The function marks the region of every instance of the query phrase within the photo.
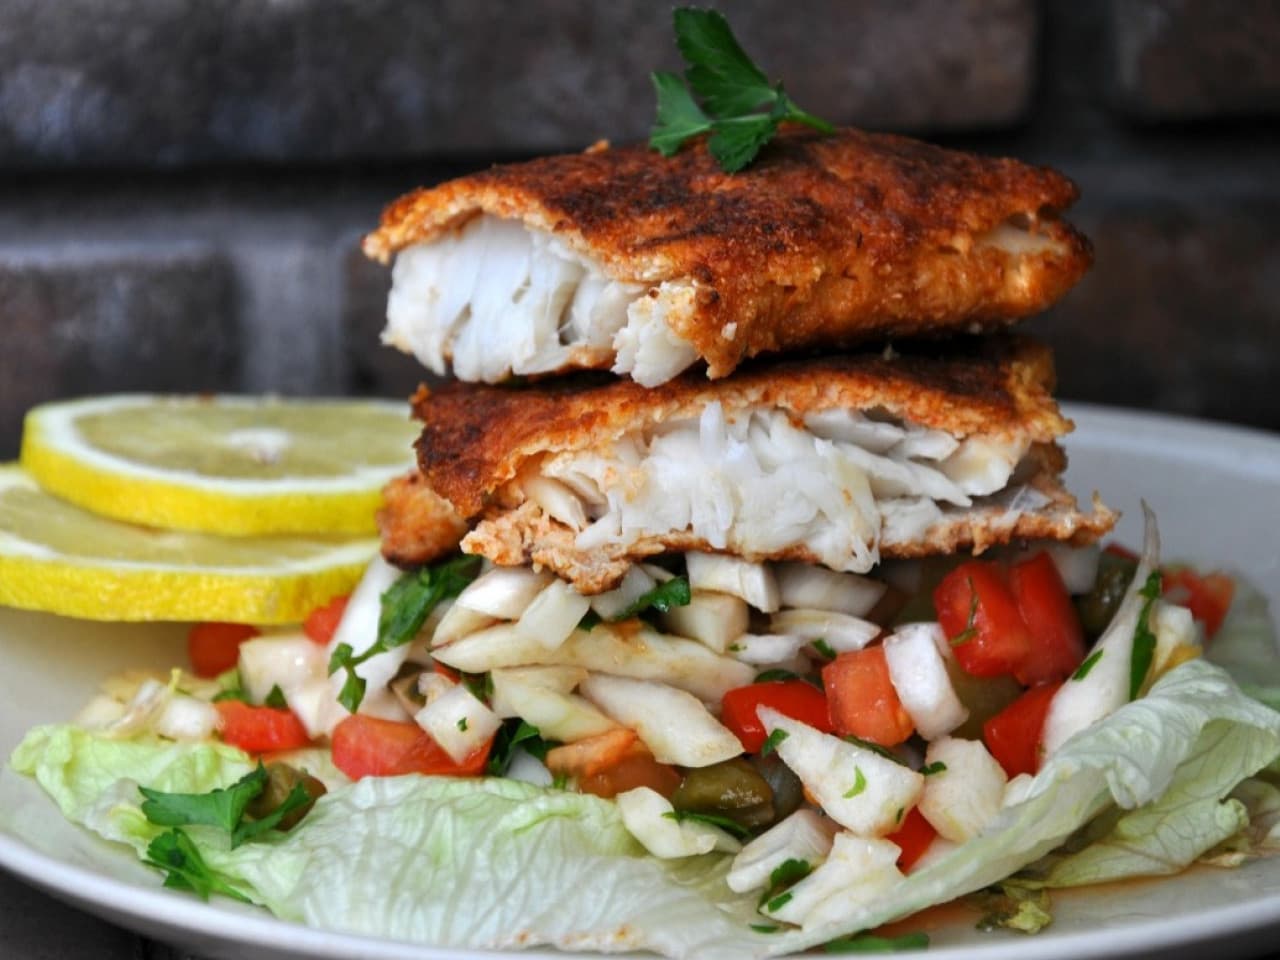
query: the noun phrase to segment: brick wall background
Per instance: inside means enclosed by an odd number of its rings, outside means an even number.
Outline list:
[[[643,138],[653,112],[647,72],[677,65],[665,6],[639,0],[529,0],[525,2],[366,0],[0,0],[0,460],[16,455],[22,410],[43,399],[110,390],[207,390],[406,394],[419,377],[414,363],[378,345],[388,273],[362,259],[355,245],[385,202],[404,190],[504,159],[582,147],[602,135],[620,141]],[[1064,304],[1028,325],[1059,349],[1062,396],[1180,412],[1279,429],[1280,243],[1280,4],[1263,0],[1078,0],[733,0],[729,14],[746,48],[808,108],[833,120],[911,132],[962,147],[1054,164],[1079,181],[1085,194],[1073,217],[1096,240],[1097,267]]]

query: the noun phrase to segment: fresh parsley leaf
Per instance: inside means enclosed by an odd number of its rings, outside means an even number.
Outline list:
[[[730,818],[718,815],[687,810],[673,810],[662,814],[663,817],[678,822],[690,821],[703,823],[723,830],[738,839],[744,839],[750,834],[748,829]]]
[[[515,748],[519,746],[540,760],[544,760],[551,746],[549,742],[542,739],[539,728],[519,718],[513,718],[506,721],[496,734],[486,767],[486,772],[492,776],[501,776],[506,773],[514,756]]]
[[[769,900],[765,906],[766,910],[770,912],[775,912],[783,907],[793,899],[793,894],[787,891]]]
[[[1075,672],[1069,677],[1073,681],[1080,681],[1085,679],[1102,656],[1105,650],[1098,649],[1082,662]]]
[[[637,616],[652,609],[661,613],[669,612],[673,607],[689,605],[691,598],[691,592],[689,583],[686,577],[677,576],[658,584],[633,602],[611,619],[615,622],[626,620]]]
[[[919,772],[926,777],[935,775],[942,772],[946,771],[947,767],[943,761],[936,761],[922,767]]]
[[[554,789],[565,790],[568,784],[569,778],[567,773],[559,773],[554,776],[552,786]]]
[[[756,675],[753,682],[760,683],[800,679],[799,675],[791,671],[776,668],[764,671]]]
[[[268,814],[255,820],[242,820],[231,833],[231,845],[233,849],[256,838],[267,831],[274,829],[291,813],[314,802],[314,799],[301,784],[295,784],[283,802]]]
[[[817,638],[810,643],[818,653],[827,660],[833,660],[837,658],[837,653],[824,638]]]
[[[847,742],[855,745],[875,753],[902,766],[908,766],[896,753],[881,745],[852,735],[846,735],[841,738]]]
[[[760,756],[766,756],[773,752],[789,735],[785,730],[779,728],[772,731],[768,736],[762,745],[760,752]]]
[[[243,703],[250,704],[251,700],[247,692],[241,688],[237,687],[221,691],[212,697],[212,702],[233,701],[238,701]]]
[[[865,791],[867,784],[866,778],[860,767],[855,766],[855,779],[854,784],[841,796],[846,799],[851,799],[859,795]]]
[[[780,926],[773,924],[761,924],[753,923],[748,925],[752,930],[758,933],[767,934],[775,933],[781,930]]]
[[[265,768],[260,762],[256,769],[229,787],[216,789],[203,794],[168,793],[142,787],[138,788],[145,799],[140,810],[150,822],[162,826],[206,825],[219,828],[231,833],[240,822],[249,803],[263,791],[269,778]]]
[[[823,945],[824,952],[837,954],[860,953],[899,952],[926,949],[929,945],[929,937],[926,933],[917,932],[889,938],[864,933],[850,937],[833,940]]]
[[[601,624],[604,620],[593,610],[589,610],[584,615],[577,625],[577,629],[583,630],[589,632],[597,626]]]
[[[672,15],[676,41],[686,64],[685,83],[671,73],[654,73],[652,78],[657,98],[657,120],[651,132],[650,145],[666,156],[671,156],[690,138],[710,131],[709,150],[724,171],[734,173],[749,164],[785,121],[795,121],[829,134],[835,129],[828,123],[804,111],[786,94],[781,83],[773,84],[740,46],[722,13],[694,8],[677,8]]]
[[[950,646],[955,647],[960,646],[970,641],[977,635],[976,626],[976,618],[979,602],[979,597],[973,580],[970,576],[967,581],[971,595],[969,611],[965,628],[958,634],[949,640]]]
[[[357,711],[366,693],[366,683],[355,671],[360,665],[377,655],[408,643],[414,638],[433,609],[444,599],[455,597],[475,578],[481,562],[478,556],[459,556],[431,567],[426,567],[401,577],[382,595],[377,637],[374,643],[357,655],[349,643],[341,643],[335,649],[329,661],[329,675],[345,668],[347,676],[338,700],[351,714]]]
[[[491,701],[493,694],[493,682],[490,673],[471,674],[463,673],[460,680],[478,700],[487,703]]]
[[[713,133],[708,145],[709,150],[723,171],[734,174],[745,168],[755,157],[761,148],[777,134],[778,122],[771,114],[756,114],[719,120],[712,126]]]
[[[650,136],[650,145],[664,156],[671,157],[688,138],[710,131],[712,123],[693,98],[683,80],[675,74],[664,72],[655,72],[651,76],[657,99],[657,119]]]
[[[288,705],[284,694],[278,684],[273,686],[271,690],[264,701],[264,705],[270,707],[280,709],[287,709]]]
[[[147,847],[144,862],[165,872],[164,887],[192,892],[207,902],[211,894],[218,893],[246,903],[252,902],[206,864],[195,845],[184,831],[176,827],[155,837]]]
[[[1162,577],[1160,570],[1155,570],[1148,577],[1139,593],[1144,599],[1135,630],[1131,656],[1130,687],[1129,700],[1136,699],[1151,667],[1156,646],[1156,638],[1150,627],[1150,616],[1154,603],[1161,597]]]
[[[772,902],[784,891],[793,886],[812,872],[813,868],[808,861],[795,858],[788,858],[771,872],[768,884],[759,898],[758,905],[769,904],[768,909],[775,909]]]

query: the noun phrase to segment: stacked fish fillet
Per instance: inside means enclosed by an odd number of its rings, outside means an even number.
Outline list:
[[[723,695],[770,669],[813,674],[824,658],[878,644],[902,594],[884,583],[885,561],[949,554],[1029,539],[1089,544],[1111,528],[1115,516],[1100,502],[1083,511],[1060,483],[1065,459],[1056,441],[1072,427],[1057,411],[1050,351],[1003,328],[1052,304],[1088,269],[1090,245],[1057,215],[1075,200],[1075,186],[1054,171],[949,151],[907,139],[848,130],[830,136],[786,129],[749,170],[725,175],[701,143],[667,159],[641,147],[606,148],[491,169],[398,199],[364,242],[369,256],[395,265],[384,340],[458,381],[415,395],[420,471],[391,485],[381,520],[384,556],[401,567],[427,563],[458,548],[492,562],[435,629],[433,657],[455,669],[494,676],[495,711],[524,718],[551,740],[589,745],[626,730],[649,761],[688,770],[735,761],[743,746],[718,720]],[[690,599],[642,622],[631,616],[664,582],[687,577]],[[948,733],[965,720],[962,707],[939,725],[936,708],[899,689],[918,730]],[[646,811],[672,808],[659,796],[624,791],[624,816],[644,840]],[[894,821],[826,811],[865,836],[889,833]],[[946,643],[929,641],[925,659],[946,660]],[[808,924],[799,907],[777,919]]]

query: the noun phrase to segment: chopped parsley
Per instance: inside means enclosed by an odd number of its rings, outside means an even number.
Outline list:
[[[1073,681],[1081,681],[1086,678],[1103,655],[1104,650],[1098,649],[1082,662],[1075,672],[1069,677]]]
[[[858,953],[902,952],[926,949],[929,945],[929,936],[921,932],[914,932],[895,937],[883,937],[865,933],[850,937],[833,940],[823,945],[824,952],[837,954]]]
[[[688,605],[691,601],[691,590],[687,577],[677,576],[658,584],[635,600],[611,619],[614,623],[629,619],[652,610],[661,613],[667,613],[674,607]]]
[[[812,641],[811,645],[825,660],[835,660],[838,654],[824,638],[819,638]]]
[[[791,899],[790,894],[783,893],[809,875],[814,868],[808,861],[789,857],[771,872],[768,884],[760,896],[758,904],[771,911],[776,909]],[[782,896],[787,898],[778,903]]]
[[[762,745],[759,755],[763,757],[769,755],[790,735],[784,730],[779,728],[772,731]]]
[[[901,766],[908,766],[898,755],[882,745],[851,735],[846,735],[841,738],[847,742],[877,754]]]
[[[507,771],[514,756],[515,748],[519,746],[539,760],[544,760],[551,747],[550,743],[542,738],[538,728],[520,718],[513,718],[506,721],[496,734],[486,767],[486,774],[493,776],[503,776]]]
[[[270,707],[278,709],[288,709],[288,704],[283,692],[278,684],[272,686],[271,690],[264,701],[264,705]]]
[[[466,732],[468,728],[468,721],[466,717],[460,717],[457,721],[456,725],[458,730],[462,732]]]
[[[688,821],[703,823],[723,830],[738,839],[743,839],[747,837],[750,831],[745,827],[730,818],[718,815],[688,810],[673,810],[661,814],[665,818],[673,820],[678,823]]]
[[[349,712],[355,713],[363,701],[366,691],[366,681],[356,673],[356,668],[377,655],[410,642],[417,634],[433,609],[444,599],[455,597],[477,576],[481,560],[475,556],[460,556],[430,567],[426,567],[402,577],[382,594],[376,641],[360,654],[356,654],[349,643],[341,643],[334,650],[328,666],[329,675],[345,669],[347,675],[338,699]]]
[[[1139,593],[1144,599],[1135,629],[1131,657],[1129,700],[1133,700],[1137,697],[1149,671],[1153,660],[1156,646],[1156,638],[1150,627],[1150,616],[1154,603],[1161,596],[1162,576],[1160,570],[1155,570],[1148,577]]]
[[[926,777],[938,774],[947,770],[946,764],[942,761],[937,761],[924,765],[919,771],[921,775]]]
[[[861,794],[865,791],[867,784],[866,778],[860,767],[855,767],[855,779],[854,784],[841,796],[846,799],[851,799]]]

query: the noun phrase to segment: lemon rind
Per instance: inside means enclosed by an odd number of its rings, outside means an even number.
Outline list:
[[[403,470],[390,468],[375,474],[324,483],[324,488],[282,480],[273,485],[292,488],[277,493],[263,492],[261,483],[249,488],[229,481],[212,490],[207,483],[174,481],[165,477],[163,472],[102,455],[81,459],[64,451],[46,428],[45,418],[59,412],[54,405],[32,410],[25,419],[19,463],[49,492],[100,515],[149,526],[240,536],[295,533],[365,535],[376,533],[375,515],[382,502],[381,485]]]

